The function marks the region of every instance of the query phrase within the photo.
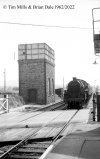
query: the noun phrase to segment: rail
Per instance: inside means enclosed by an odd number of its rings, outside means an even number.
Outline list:
[[[62,101],[59,102],[55,103],[51,105],[48,105],[48,106],[37,109],[36,111],[49,111],[57,109],[60,107],[61,107],[66,104]]]
[[[78,112],[78,109],[72,116],[65,124],[66,125],[62,126],[61,130],[52,138],[51,139],[49,138],[47,139],[46,137],[46,141],[42,142],[40,142],[39,138],[37,142],[35,138],[35,141],[32,142],[31,139],[31,137],[35,135],[40,129],[41,131],[41,128],[40,128],[35,132],[30,135],[29,135],[17,144],[15,145],[6,152],[0,156],[0,159],[11,158],[19,158],[20,155],[20,158],[24,158],[22,159],[26,158],[28,159],[33,158],[38,159],[36,158],[44,159],[45,155],[50,151],[54,144],[61,135],[63,132],[68,126],[71,122],[71,121],[75,116]],[[36,147],[38,147],[37,151],[36,148]],[[27,153],[26,155],[24,154]],[[45,147],[47,148],[44,148]]]
[[[61,137],[61,135],[68,126],[69,125],[71,121],[79,111],[78,109],[74,114],[69,120],[66,124],[65,122],[65,124],[61,130],[59,132],[54,138],[54,139],[51,145],[50,144],[50,148],[49,146],[48,148],[40,158],[40,159],[44,159],[45,157],[50,151],[53,147],[55,142],[56,142],[59,137],[60,135]]]

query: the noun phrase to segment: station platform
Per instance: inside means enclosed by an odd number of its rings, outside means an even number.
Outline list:
[[[58,159],[100,159],[100,124],[92,125],[86,125],[86,123],[83,127],[83,125],[78,126],[76,132],[70,135],[66,136],[57,143],[56,144],[49,154],[44,158],[47,159],[53,159],[51,158]]]
[[[53,159],[51,158],[58,159],[100,159],[100,122],[93,122],[93,120],[91,120],[92,116],[92,113],[91,115],[90,113],[90,117],[88,122],[86,123],[80,123],[75,125],[69,133],[64,132],[63,136],[64,135],[62,139],[58,140],[55,144],[51,146],[51,150],[47,152],[45,159]],[[91,110],[93,106],[92,103],[92,98],[90,102],[88,105],[88,106],[90,109]],[[91,111],[89,112],[91,113]]]

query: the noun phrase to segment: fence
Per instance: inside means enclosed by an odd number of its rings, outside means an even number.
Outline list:
[[[9,108],[8,99],[8,95],[6,95],[8,94],[4,95],[4,98],[0,98],[0,110],[1,110],[5,112],[9,112]]]
[[[100,122],[100,95],[96,94],[93,94],[93,121],[95,121]]]

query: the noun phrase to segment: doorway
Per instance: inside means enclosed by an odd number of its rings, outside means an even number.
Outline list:
[[[31,103],[37,103],[37,89],[29,89],[28,92],[28,102]]]

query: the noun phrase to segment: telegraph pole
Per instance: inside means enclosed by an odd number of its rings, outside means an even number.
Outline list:
[[[64,98],[64,76],[63,78],[63,100]]]

